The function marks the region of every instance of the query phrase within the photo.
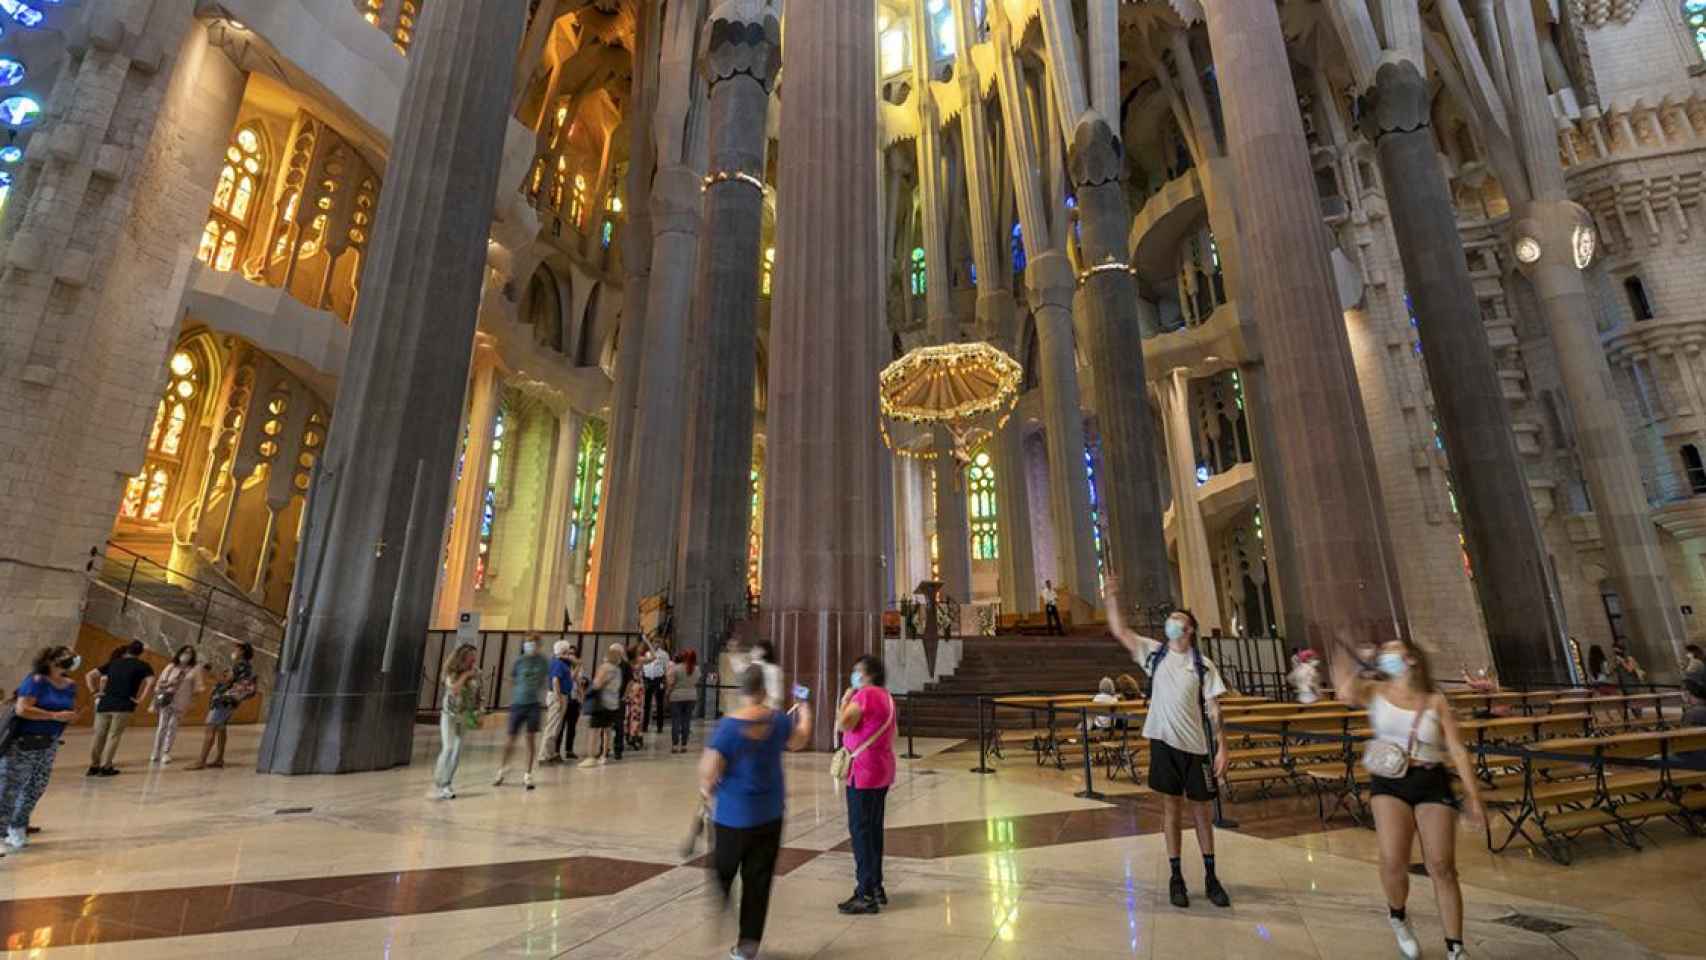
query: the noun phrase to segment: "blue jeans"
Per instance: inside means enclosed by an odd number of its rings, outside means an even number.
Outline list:
[[[882,869],[884,818],[888,788],[860,789],[849,786],[846,790],[849,826],[856,869],[856,896],[874,896],[883,883]]]

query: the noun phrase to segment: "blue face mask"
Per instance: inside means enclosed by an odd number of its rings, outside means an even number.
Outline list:
[[[1164,625],[1164,631],[1166,638],[1170,641],[1178,641],[1186,634],[1186,627],[1184,623],[1176,619],[1168,619]]]
[[[1401,678],[1409,672],[1409,665],[1402,654],[1394,653],[1380,653],[1376,659],[1376,666],[1381,672],[1394,679]]]
[[[853,671],[850,676],[850,685],[852,689],[857,690],[862,688],[865,683],[865,679],[864,674],[860,671]]]

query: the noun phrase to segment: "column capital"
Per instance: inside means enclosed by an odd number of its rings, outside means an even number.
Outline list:
[[[1080,188],[1116,183],[1123,178],[1122,149],[1115,133],[1105,118],[1094,110],[1084,112],[1075,129],[1069,151],[1069,176],[1074,186]]]
[[[781,49],[779,21],[762,0],[723,0],[711,13],[705,29],[703,61],[707,80],[710,87],[739,76],[748,76],[768,92],[780,65]]]
[[[1031,259],[1025,272],[1026,284],[1032,298],[1038,305],[1070,309],[1077,286],[1076,278],[1070,261],[1064,252],[1051,249]]]
[[[1430,95],[1427,82],[1415,64],[1401,60],[1388,60],[1379,66],[1372,86],[1360,95],[1365,108],[1361,112],[1361,130],[1371,142],[1378,143],[1382,136],[1393,133],[1412,133],[1430,126]]]

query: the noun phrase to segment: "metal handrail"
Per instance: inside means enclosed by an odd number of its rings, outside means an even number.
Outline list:
[[[200,579],[184,572],[176,570],[109,540],[106,544],[109,552],[116,550],[132,559],[132,571],[130,581],[134,583],[134,572],[141,563],[163,571],[175,580],[192,583],[206,588],[213,593],[227,597],[264,615],[270,619],[282,623],[282,617],[248,597],[230,590],[226,587]],[[89,569],[93,568],[94,560],[101,556],[99,549],[92,547],[90,553],[91,558]],[[129,590],[128,584],[125,596],[128,602]]]

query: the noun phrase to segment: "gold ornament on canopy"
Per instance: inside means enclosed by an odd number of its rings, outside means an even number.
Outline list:
[[[944,429],[952,439],[951,453],[957,461],[970,462],[971,450],[1003,427],[1015,406],[1024,372],[1018,363],[1003,351],[983,341],[926,346],[914,349],[885,368],[878,379],[882,416],[895,422],[897,431],[905,426]],[[918,452],[908,442],[897,446],[886,423],[882,429],[884,442],[901,455],[933,459],[938,451]]]

